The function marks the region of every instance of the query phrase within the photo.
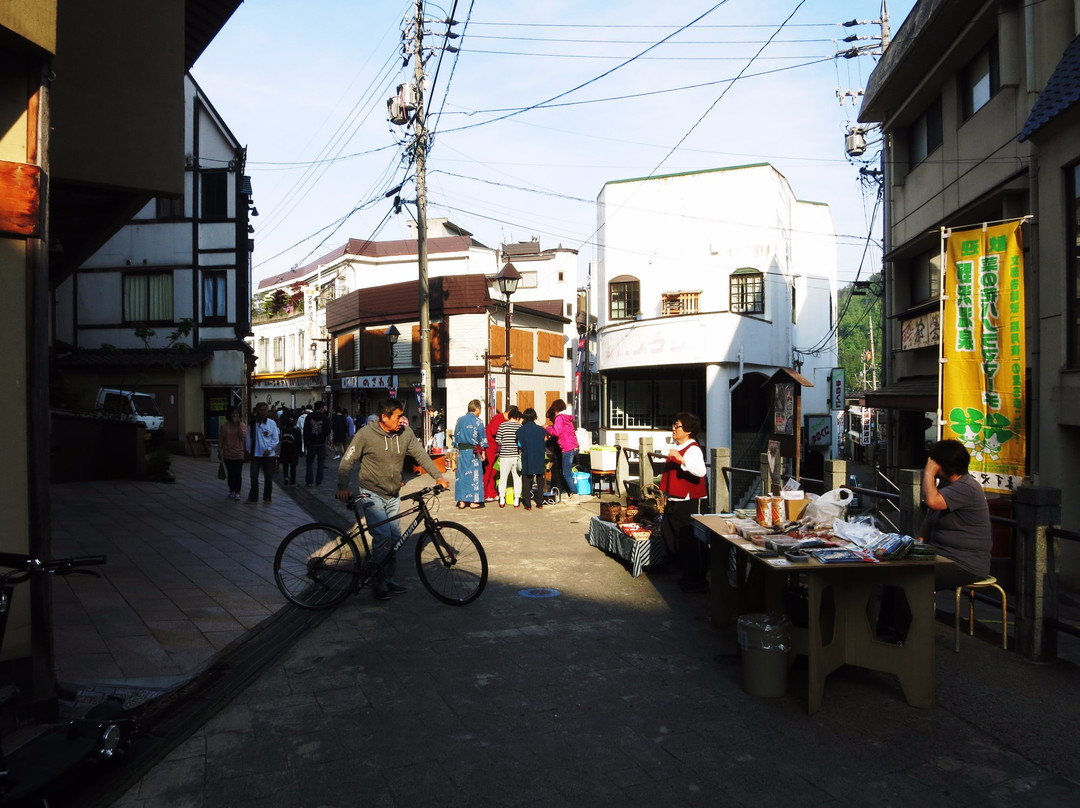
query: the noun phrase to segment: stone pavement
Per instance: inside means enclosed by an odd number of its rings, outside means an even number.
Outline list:
[[[953,653],[951,626],[937,625],[937,708],[909,708],[893,677],[847,667],[829,676],[822,710],[806,716],[806,668],[796,662],[785,697],[764,700],[743,693],[734,631],[714,629],[706,620],[707,598],[681,594],[671,573],[631,577],[625,566],[583,540],[595,500],[526,513],[510,508],[457,511],[450,495],[440,500],[442,518],[465,523],[479,535],[489,555],[491,578],[482,598],[465,608],[448,607],[427,596],[408,561],[398,566],[409,593],[383,604],[364,591],[329,614],[136,782],[99,803],[131,808],[182,806],[425,806],[849,804],[862,805],[1076,805],[1080,799],[1075,753],[1080,734],[1080,672],[1069,663],[1034,666],[980,636],[963,638],[961,654]],[[158,506],[138,509],[147,545],[129,555],[170,557],[156,567],[143,560],[149,582],[167,580],[170,565],[218,606],[196,599],[178,609],[211,647],[227,640],[220,622],[197,622],[228,614],[236,624],[277,607],[269,566],[277,541],[303,514],[278,493],[272,506],[229,503],[204,460],[177,463],[181,483],[152,494]],[[210,660],[172,647],[174,638],[196,639],[175,614],[175,632],[123,623],[127,631],[154,638],[176,670],[168,672],[161,657],[134,664],[131,644],[101,638],[121,673],[108,669],[102,651],[85,659],[120,677],[188,676]],[[79,537],[77,519],[63,541],[80,541],[80,552],[100,551],[92,539],[112,538],[109,554],[126,569],[133,510],[82,522],[94,535]],[[59,648],[61,670],[72,680],[94,679],[80,674],[83,655],[70,644]],[[114,483],[117,507],[150,495],[141,483]],[[221,579],[251,598],[244,611],[208,583]],[[80,598],[101,580],[70,579]],[[117,583],[113,604],[139,606]],[[215,539],[215,522],[237,533]],[[63,507],[79,508],[74,496]]]

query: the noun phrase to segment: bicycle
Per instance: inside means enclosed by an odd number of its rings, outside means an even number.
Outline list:
[[[401,496],[402,502],[411,501],[415,505],[389,519],[365,525],[360,512],[360,504],[368,495],[352,496],[347,505],[356,518],[356,525],[346,532],[337,526],[324,523],[313,523],[301,526],[289,533],[279,546],[274,559],[274,578],[283,595],[294,604],[309,609],[329,608],[376,581],[386,562],[393,558],[418,527],[424,526],[416,544],[415,557],[418,575],[426,590],[445,604],[463,606],[479,598],[487,582],[488,566],[486,555],[478,538],[466,527],[457,523],[440,521],[431,512],[429,505],[443,490],[439,485]],[[380,563],[374,559],[368,539],[371,529],[414,514],[414,518]]]

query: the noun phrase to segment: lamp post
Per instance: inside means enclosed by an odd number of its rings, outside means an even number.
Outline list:
[[[505,393],[504,410],[510,408],[510,375],[511,371],[510,354],[510,338],[512,319],[512,314],[510,306],[510,297],[515,291],[522,276],[511,263],[506,263],[495,278],[500,291],[505,297],[506,306],[505,325],[505,344],[504,357],[505,379]]]
[[[396,386],[394,376],[394,347],[398,341],[401,332],[392,323],[386,331],[386,336],[390,350],[390,378],[388,387],[388,391],[391,397],[396,397]]]

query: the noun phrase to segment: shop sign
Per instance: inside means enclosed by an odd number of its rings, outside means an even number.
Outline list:
[[[833,368],[831,372],[831,388],[830,409],[835,411],[845,409],[846,389],[845,368]]]
[[[340,383],[341,389],[382,390],[387,390],[392,388],[396,388],[397,375],[382,374],[384,375],[358,376],[348,376],[340,378]]]
[[[901,350],[907,350],[938,345],[940,340],[940,312],[936,311],[927,313],[902,321],[901,326]]]
[[[826,415],[824,416],[807,416],[806,423],[807,423],[808,445],[812,447],[821,447],[830,445],[832,433],[832,420],[831,416]]]
[[[862,416],[861,434],[860,443],[865,446],[873,444],[873,409],[868,407],[863,409]]]

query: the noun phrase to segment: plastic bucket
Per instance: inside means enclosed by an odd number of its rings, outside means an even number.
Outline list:
[[[574,471],[572,475],[574,479],[575,490],[578,495],[591,495],[591,474],[587,472],[580,472]]]
[[[787,687],[787,677],[791,644],[790,631],[790,621],[782,615],[748,614],[739,617],[737,629],[742,661],[742,687],[745,692],[759,697],[774,698],[785,695]]]

